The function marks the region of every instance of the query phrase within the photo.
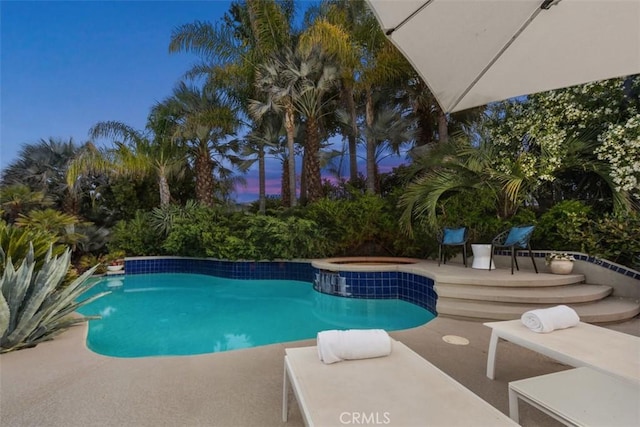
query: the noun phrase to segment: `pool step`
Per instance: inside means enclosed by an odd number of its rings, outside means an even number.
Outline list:
[[[611,294],[613,290],[612,286],[600,285],[576,284],[548,287],[502,287],[438,283],[433,287],[440,298],[453,298],[457,299],[500,302],[529,303],[580,303],[600,300],[605,298]]]
[[[597,323],[621,322],[637,316],[640,312],[640,304],[636,298],[622,298],[614,294],[613,286],[585,283],[585,276],[581,274],[558,275],[545,272],[545,267],[538,262],[538,267],[541,272],[537,275],[531,268],[531,263],[525,260],[521,263],[521,270],[511,274],[510,268],[505,268],[504,262],[498,262],[498,269],[489,271],[479,269],[465,268],[459,262],[429,269],[435,278],[434,289],[438,296],[436,308],[439,316],[451,317],[477,321],[518,319],[524,312],[534,309],[564,304],[574,307],[584,322]]]
[[[550,307],[558,304],[533,304],[467,300],[444,298],[439,298],[437,302],[438,316],[487,321],[485,320],[509,320],[518,319],[525,312],[533,309]],[[576,310],[582,321],[590,323],[603,323],[618,322],[628,320],[640,314],[640,303],[633,299],[610,296],[602,300],[584,303],[569,303],[565,304]]]
[[[459,264],[444,264],[439,267],[428,265],[429,277],[433,277],[437,283],[443,284],[460,285],[475,285],[483,287],[505,287],[509,288],[520,287],[526,288],[537,287],[552,287],[586,282],[584,274],[576,274],[560,275],[541,272],[537,274],[532,270],[522,268],[512,274],[510,269],[500,268],[493,270],[485,270],[461,267]],[[404,267],[402,271],[414,271],[419,272],[425,269],[422,265]]]

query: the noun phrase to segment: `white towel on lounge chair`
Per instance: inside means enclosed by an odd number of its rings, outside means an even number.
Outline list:
[[[521,321],[526,327],[535,332],[542,333],[546,333],[551,332],[557,329],[564,329],[578,325],[580,319],[577,313],[571,308],[565,305],[559,305],[554,307],[543,309],[538,309],[525,312],[521,317]]]
[[[385,330],[379,329],[372,329],[370,330],[334,330],[322,331],[317,334],[317,347],[320,360],[325,364],[329,364],[346,360],[373,358],[387,356],[391,353],[391,339]]]

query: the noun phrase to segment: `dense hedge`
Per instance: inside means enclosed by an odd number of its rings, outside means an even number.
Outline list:
[[[403,256],[434,259],[437,253],[436,230],[417,224],[411,237],[402,232],[398,224],[399,212],[394,198],[365,195],[339,200],[324,199],[308,206],[291,209],[270,209],[267,215],[191,205],[184,207],[171,207],[172,211],[154,215],[140,212],[132,220],[119,222],[114,228],[109,250],[124,250],[128,256],[147,255],[168,255],[217,258],[222,259],[285,259],[374,255]],[[471,242],[488,242],[501,231],[517,224],[533,223],[537,225],[531,244],[536,249],[583,252],[636,268],[640,267],[638,257],[640,253],[640,217],[635,211],[623,216],[603,215],[593,216],[590,209],[579,201],[564,201],[538,217],[532,208],[522,208],[508,221],[499,220],[490,204],[468,199],[468,195],[462,194],[448,199],[441,209],[439,226],[460,224],[469,227]]]

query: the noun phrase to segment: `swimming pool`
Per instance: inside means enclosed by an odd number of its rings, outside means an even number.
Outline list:
[[[320,331],[328,329],[381,328],[389,331],[410,328],[426,323],[436,317],[431,312],[411,303],[395,299],[368,299],[346,298],[323,294],[313,290],[311,283],[291,280],[242,280],[195,274],[163,274],[158,274],[106,277],[90,290],[90,294],[111,290],[110,294],[80,309],[82,315],[99,314],[102,319],[90,321],[87,342],[88,348],[99,354],[117,357],[136,357],[204,354],[312,338]]]

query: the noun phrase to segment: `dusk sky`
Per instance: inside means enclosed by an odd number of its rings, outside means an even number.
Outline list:
[[[172,30],[180,25],[198,20],[217,22],[228,9],[230,1],[4,1],[0,3],[1,30],[0,109],[0,170],[16,160],[22,145],[52,138],[66,140],[72,138],[77,144],[86,143],[90,127],[100,121],[117,120],[142,131],[151,107],[171,94],[173,88],[183,75],[198,59],[187,53],[169,54],[168,47]],[[256,172],[247,175],[247,188],[238,188],[238,201],[257,199]],[[280,165],[270,161],[268,173],[271,184],[267,190],[268,194],[280,193]],[[300,1],[300,10],[304,9],[304,2]]]

